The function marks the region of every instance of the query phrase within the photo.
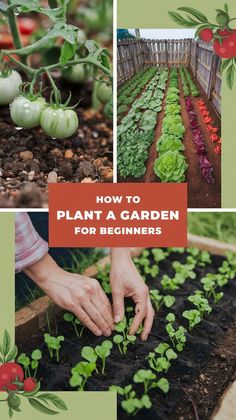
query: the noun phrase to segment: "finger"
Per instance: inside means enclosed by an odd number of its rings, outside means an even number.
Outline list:
[[[73,311],[74,315],[79,319],[84,326],[88,328],[91,332],[97,336],[101,336],[102,334],[102,332],[100,328],[95,324],[84,310],[80,307],[79,307],[74,310]]]
[[[151,330],[153,324],[155,313],[155,312],[152,306],[150,299],[148,298],[147,308],[146,317],[144,322],[144,326],[141,336],[142,341],[146,341]]]
[[[147,301],[146,299],[136,304],[135,311],[136,314],[135,315],[132,323],[130,327],[129,334],[131,335],[135,335],[139,327],[144,319],[146,315],[147,307]]]
[[[111,328],[110,328],[108,323],[103,318],[101,313],[92,302],[91,300],[86,300],[83,304],[83,306],[82,306],[85,311],[91,319],[102,332],[107,337],[111,335]]]
[[[91,299],[94,304],[98,310],[99,310],[102,315],[103,318],[108,324],[112,331],[113,330],[115,329],[114,324],[112,310],[111,304],[109,300],[103,291],[101,291],[100,293],[99,291],[98,297],[96,296]]]
[[[112,292],[113,302],[113,307],[114,321],[115,323],[119,323],[124,317],[125,310],[124,307],[124,297],[122,293],[118,292],[114,292],[113,294]]]

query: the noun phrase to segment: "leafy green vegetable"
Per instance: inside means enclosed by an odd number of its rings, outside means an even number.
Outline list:
[[[162,182],[184,182],[185,178],[185,173],[188,166],[185,157],[176,151],[168,151],[155,160],[154,167],[154,171],[159,178],[160,178]]]

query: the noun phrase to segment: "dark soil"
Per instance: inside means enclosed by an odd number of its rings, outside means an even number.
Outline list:
[[[170,383],[170,391],[166,396],[158,390],[153,390],[150,394],[153,404],[152,409],[140,411],[137,417],[140,420],[195,420],[194,408],[201,420],[210,420],[219,398],[230,383],[236,368],[236,353],[235,349],[236,331],[236,283],[233,279],[224,289],[224,296],[221,302],[213,307],[212,313],[204,318],[203,322],[187,336],[187,344],[184,350],[173,363],[166,376]],[[196,269],[197,279],[188,281],[175,293],[176,303],[170,310],[164,309],[158,312],[148,341],[144,343],[138,339],[137,344],[129,349],[126,357],[120,355],[115,345],[106,365],[106,372],[104,376],[94,374],[88,381],[86,387],[87,391],[106,390],[113,384],[124,386],[132,382],[133,375],[139,368],[148,368],[147,356],[162,340],[169,341],[165,329],[165,316],[170,311],[175,312],[177,320],[187,328],[187,323],[181,316],[183,310],[191,308],[190,304],[187,300],[188,295],[200,288],[200,279],[208,272],[216,272],[222,261],[222,257],[212,256],[212,264],[208,267]],[[94,336],[86,331],[81,339],[76,339],[74,332],[64,321],[58,318],[55,334],[64,334],[65,342],[62,347],[60,364],[51,361],[43,341],[43,330],[30,337],[19,337],[16,330],[16,343],[19,347],[20,352],[30,353],[36,346],[42,349],[43,357],[38,374],[43,390],[71,390],[69,384],[70,370],[81,360],[80,353],[83,346],[90,345],[94,347],[103,340]],[[174,274],[171,264],[173,260],[185,261],[186,254],[171,254],[168,260],[160,263],[160,272],[156,279],[148,279],[147,283],[151,288],[160,287],[160,278],[165,274]],[[128,416],[119,408],[118,413],[119,420],[127,420]],[[138,395],[142,393],[142,386],[135,386]]]
[[[73,85],[61,81],[62,95],[63,101],[68,95],[71,89],[73,93],[72,104],[79,98],[83,99],[76,111],[78,115],[80,124],[77,132],[70,138],[63,140],[55,140],[45,135],[41,128],[17,130],[11,120],[8,107],[0,107],[0,207],[47,207],[47,191],[48,183],[53,182],[61,183],[68,182],[113,182],[112,163],[113,159],[112,120],[108,120],[102,112],[94,112],[91,108],[91,85],[86,85],[86,89]]]
[[[214,152],[214,143],[211,142],[209,133],[206,129],[206,125],[203,120],[197,106],[197,102],[201,97],[206,103],[211,116],[218,127],[222,126],[220,120],[214,109],[208,100],[203,90],[192,74],[192,77],[198,88],[200,93],[199,97],[193,99],[195,110],[198,114],[198,119],[204,135],[207,151],[208,158],[214,169],[214,175],[215,183],[210,185],[206,183],[202,177],[199,165],[199,161],[195,146],[193,142],[192,132],[188,115],[185,104],[185,99],[180,85],[180,99],[182,120],[185,126],[185,133],[183,141],[185,148],[184,153],[187,159],[188,167],[186,174],[186,181],[188,185],[188,208],[221,208],[221,157]],[[164,116],[164,101],[163,103],[163,109],[158,115],[157,126],[156,126],[154,139],[149,151],[149,157],[147,161],[147,170],[145,174],[142,178],[136,179],[135,178],[119,179],[120,182],[145,182],[149,183],[156,182],[161,182],[155,174],[153,170],[154,162],[157,157],[156,144],[162,132],[162,123]]]

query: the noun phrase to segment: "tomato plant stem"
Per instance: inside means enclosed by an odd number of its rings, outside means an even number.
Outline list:
[[[20,39],[19,32],[16,20],[16,17],[13,9],[9,9],[11,10],[8,10],[8,20],[11,31],[13,38],[15,48],[19,49],[22,48],[21,40]],[[11,2],[12,1],[8,0],[8,5],[12,4],[11,3]]]

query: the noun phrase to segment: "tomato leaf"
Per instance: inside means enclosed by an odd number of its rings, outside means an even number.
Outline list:
[[[43,393],[37,397],[38,399],[50,401],[53,405],[61,410],[67,410],[67,407],[64,401],[56,395],[49,393]]]
[[[2,351],[3,355],[7,355],[10,349],[11,341],[9,333],[8,333],[5,329],[3,338]]]
[[[186,12],[192,15],[196,18],[201,22],[203,23],[207,23],[208,22],[208,18],[201,12],[193,8],[187,7],[181,7],[176,10],[178,10]]]
[[[65,41],[61,50],[61,53],[59,61],[60,61],[61,66],[65,66],[69,60],[73,57],[74,57],[76,50],[77,46],[75,42],[75,44],[71,44],[67,41]]]
[[[42,413],[52,415],[58,414],[58,412],[50,409],[44,405],[39,401],[35,398],[29,398],[28,400],[31,406]]]
[[[226,79],[229,89],[232,90],[234,82],[234,72],[235,74],[234,66],[232,65],[228,68],[227,72]]]
[[[8,355],[6,359],[6,362],[9,362],[13,360],[17,357],[18,351],[18,349],[16,345],[15,345]]]
[[[232,59],[230,58],[228,59],[222,60],[221,68],[221,72],[223,72],[229,65],[230,64]]]
[[[227,3],[224,4],[224,10],[227,12],[225,13],[229,13],[229,7]]]
[[[189,21],[183,18],[180,14],[173,12],[168,12],[169,15],[173,21],[181,26],[188,27],[195,27],[198,25],[195,22]]]

